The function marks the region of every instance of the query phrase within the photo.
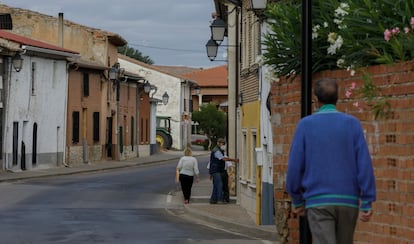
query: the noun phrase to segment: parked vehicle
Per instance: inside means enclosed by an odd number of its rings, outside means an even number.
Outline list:
[[[167,116],[157,116],[156,119],[156,141],[160,148],[169,149],[171,148],[173,140],[172,141],[171,130],[171,125],[170,121],[171,117]]]

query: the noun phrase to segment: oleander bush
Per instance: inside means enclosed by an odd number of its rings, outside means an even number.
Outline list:
[[[414,59],[414,0],[347,0],[343,1],[333,0],[312,0],[312,72],[331,69],[347,69],[351,70],[372,65],[405,61]],[[284,0],[269,4],[266,12],[267,22],[269,26],[269,33],[265,34],[263,43],[265,51],[262,58],[264,63],[271,67],[276,77],[301,73],[301,1],[295,0]]]

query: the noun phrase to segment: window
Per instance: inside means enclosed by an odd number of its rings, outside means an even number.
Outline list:
[[[100,140],[99,131],[100,133],[100,119],[99,112],[94,112],[93,115],[93,139],[96,143],[97,142]]]
[[[36,64],[37,63],[33,62],[31,64],[31,95],[35,95],[36,90],[35,83],[35,78]]]
[[[242,132],[242,155],[241,160],[242,158],[241,173],[242,173],[241,176],[242,180],[246,180],[247,178],[247,170],[248,166],[247,153],[247,133],[244,129]]]
[[[187,99],[184,99],[184,104],[183,111],[187,111]]]
[[[32,163],[34,166],[37,162],[37,123],[34,123],[33,128],[33,135],[32,152]]]
[[[18,163],[18,139],[19,131],[18,133],[19,122],[13,122],[13,133],[12,150],[12,163],[13,165],[17,165]]]
[[[145,133],[146,135],[145,140],[148,144],[149,138],[149,133],[148,135],[149,131],[149,122],[148,118],[146,118]]]
[[[72,143],[78,143],[79,141],[80,126],[79,123],[79,111],[74,111],[72,114]]]
[[[85,72],[83,74],[83,96],[87,97],[88,95],[89,97],[89,73]]]
[[[131,117],[131,128],[130,126],[131,130],[130,136],[131,138],[131,150],[134,151],[134,143],[135,145],[134,140],[134,127],[135,129],[134,124],[134,117]]]
[[[250,174],[251,184],[256,184],[256,173],[257,163],[256,146],[257,135],[256,130],[252,130],[251,133],[251,138],[250,149],[251,153],[250,166],[251,166],[250,171],[251,172]]]
[[[140,142],[143,143],[144,139],[144,130],[142,129],[144,129],[143,125],[144,126],[143,122],[143,118],[141,118],[140,129]]]

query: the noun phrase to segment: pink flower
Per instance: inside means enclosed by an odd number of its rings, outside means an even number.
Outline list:
[[[414,17],[411,17],[411,22],[410,23],[413,30],[414,28]]]
[[[393,33],[391,34],[395,34],[393,35],[400,33],[400,31],[399,27],[394,27],[396,28],[393,28],[391,32]]]
[[[388,29],[387,28],[384,32],[384,39],[388,42],[391,38],[392,36],[392,32]]]
[[[408,27],[406,27],[405,26],[404,31],[406,34],[410,32],[410,28]]]
[[[354,102],[353,105],[355,107],[359,107],[359,103],[358,102]]]
[[[356,87],[356,83],[354,82],[352,82],[351,87],[351,89],[355,89]]]
[[[347,90],[345,94],[345,95],[348,99],[352,94],[353,93],[349,90]]]

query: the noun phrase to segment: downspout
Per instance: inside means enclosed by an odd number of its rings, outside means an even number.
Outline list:
[[[136,93],[137,94],[136,99],[136,118],[135,122],[136,130],[136,135],[135,139],[137,144],[137,151],[136,156],[138,157],[140,156],[139,151],[139,143],[140,145],[139,138],[139,123],[140,117],[139,119],[140,113],[140,94],[141,96],[139,89],[139,82],[137,82]]]

